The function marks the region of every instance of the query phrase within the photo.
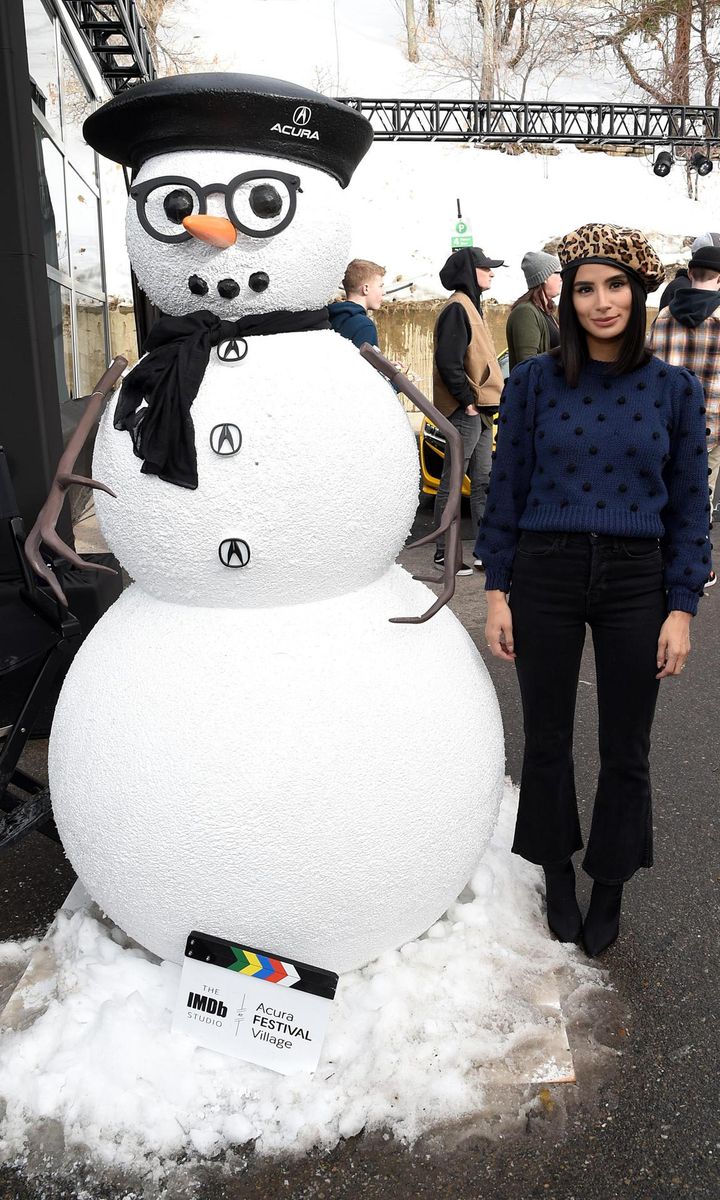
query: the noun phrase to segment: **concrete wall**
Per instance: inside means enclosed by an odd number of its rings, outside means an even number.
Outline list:
[[[127,305],[115,305],[111,303],[109,314],[111,352],[114,357],[120,354],[127,358],[130,366],[134,365],[138,358],[135,318],[133,306]]]
[[[387,302],[375,316],[379,335],[380,349],[391,360],[401,362],[407,366],[416,385],[428,398],[432,400],[433,334],[435,323],[445,301],[412,301]],[[505,325],[510,306],[487,303],[484,307],[484,314],[490,328],[498,354],[505,350]],[[413,411],[409,401],[403,400],[406,408]]]
[[[435,300],[431,301],[409,301],[387,302],[375,316],[379,335],[380,349],[391,360],[401,362],[407,366],[415,383],[428,398],[432,399],[433,332],[435,323],[445,301]],[[489,301],[484,304],[484,316],[489,326],[498,355],[506,348],[505,328],[510,305],[498,304]],[[657,314],[657,310],[648,308],[648,329]],[[409,401],[403,399],[406,408],[412,413],[413,407]]]

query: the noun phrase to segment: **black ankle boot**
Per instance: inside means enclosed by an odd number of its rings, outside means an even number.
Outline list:
[[[623,884],[603,884],[595,881],[592,890],[590,903],[583,929],[583,940],[587,954],[591,957],[596,957],[614,943],[618,936],[623,889]]]
[[[575,874],[572,861],[568,859],[565,863],[543,866],[546,885],[547,917],[548,927],[561,942],[577,942],[582,931],[582,916],[577,902],[575,890]]]

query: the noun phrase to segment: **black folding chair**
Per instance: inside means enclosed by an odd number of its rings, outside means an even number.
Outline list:
[[[41,590],[27,564],[23,552],[25,534],[4,450],[0,446],[0,533],[7,554],[9,571],[0,585],[0,851],[34,829],[56,838],[48,788],[17,765],[39,715],[49,699],[60,672],[68,666],[82,640],[80,625],[75,616]]]

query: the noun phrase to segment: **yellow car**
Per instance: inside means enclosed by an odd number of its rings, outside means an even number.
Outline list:
[[[421,470],[422,492],[433,497],[438,491],[445,453],[445,437],[429,418],[423,417],[419,435],[419,451]],[[498,358],[505,380],[509,373],[508,354],[506,349]],[[463,479],[462,495],[469,498],[471,489],[469,477],[465,475]],[[496,433],[497,425],[497,414],[493,422]],[[494,432],[493,445],[495,441]]]

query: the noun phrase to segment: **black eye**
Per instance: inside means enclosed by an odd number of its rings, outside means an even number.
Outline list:
[[[255,215],[262,218],[274,218],[281,212],[283,203],[282,198],[277,190],[271,184],[262,184],[252,188],[249,198],[250,207]]]
[[[191,193],[183,189],[174,189],[164,198],[163,207],[166,215],[173,224],[181,225],[184,219],[193,214],[194,201]]]

